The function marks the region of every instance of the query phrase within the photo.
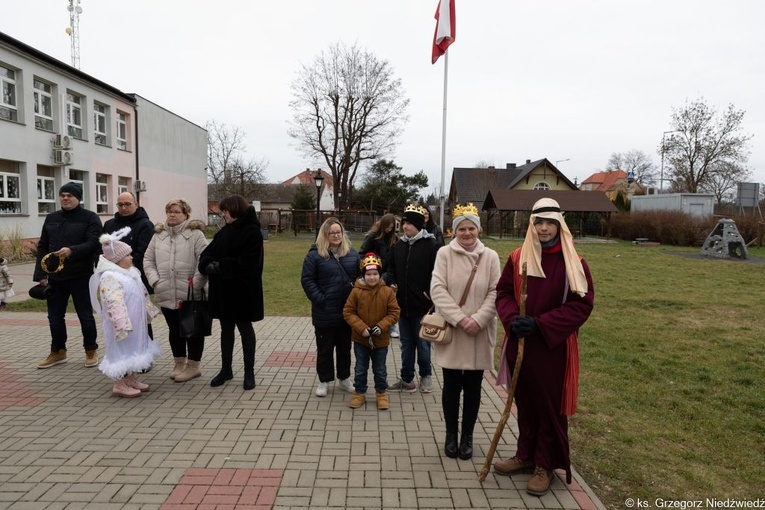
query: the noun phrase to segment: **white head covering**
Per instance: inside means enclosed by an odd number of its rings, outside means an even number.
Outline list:
[[[571,290],[584,297],[588,290],[588,284],[580,258],[574,246],[573,237],[565,221],[564,216],[557,201],[549,198],[544,198],[537,201],[532,208],[529,225],[522,249],[518,272],[522,271],[523,264],[526,263],[528,275],[542,278],[546,277],[541,266],[542,246],[533,223],[538,217],[557,221],[560,225],[559,235],[566,268],[567,279]]]

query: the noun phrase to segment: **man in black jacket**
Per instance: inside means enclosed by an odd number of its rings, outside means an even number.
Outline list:
[[[102,232],[110,234],[125,227],[131,227],[131,232],[120,240],[132,248],[133,265],[138,268],[141,273],[141,278],[149,293],[153,295],[153,288],[149,285],[144,272],[143,265],[144,255],[154,233],[154,225],[144,208],[139,206],[134,195],[128,190],[117,197],[117,204],[118,209],[113,218],[106,221]]]
[[[99,237],[103,231],[100,219],[94,212],[84,209],[80,204],[83,192],[81,184],[70,181],[59,189],[59,201],[62,209],[46,215],[37,249],[37,261],[33,278],[43,286],[52,285],[53,294],[47,301],[49,324],[52,338],[50,355],[38,363],[37,368],[44,369],[66,362],[66,347],[67,333],[65,319],[66,310],[70,295],[80,322],[86,356],[85,367],[94,367],[98,365],[97,342],[97,330],[90,300],[89,281],[94,269],[94,258],[100,248]],[[41,264],[46,255],[45,264]]]
[[[433,235],[424,228],[425,220],[424,211],[421,206],[410,205],[405,210],[402,220],[403,235],[392,248],[386,281],[396,293],[397,301],[401,309],[399,321],[399,330],[401,346],[401,375],[399,380],[389,387],[391,391],[416,392],[415,373],[415,355],[416,355],[420,378],[420,392],[431,393],[432,387],[431,344],[418,338],[422,318],[428,311],[432,304],[429,298],[431,278],[439,245]]]

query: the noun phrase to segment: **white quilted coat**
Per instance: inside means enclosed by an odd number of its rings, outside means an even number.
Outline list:
[[[156,225],[154,234],[144,256],[144,271],[149,283],[153,288],[155,300],[162,308],[177,309],[179,301],[187,300],[188,278],[193,277],[196,298],[200,297],[199,290],[203,288],[207,282],[207,277],[198,272],[197,268],[200,255],[208,243],[203,232],[203,223],[197,220],[188,220],[174,227],[167,226],[161,223]]]

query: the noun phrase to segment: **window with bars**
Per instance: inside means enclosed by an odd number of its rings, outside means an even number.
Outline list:
[[[0,119],[18,121],[17,97],[16,90],[16,71],[0,64]]]
[[[76,95],[70,92],[67,92],[66,106],[67,126],[67,131],[70,136],[80,139],[83,139],[83,131],[82,100],[81,96]]]
[[[107,107],[101,103],[94,102],[94,127],[95,143],[101,145],[108,145],[107,125],[108,127],[107,118]]]
[[[34,93],[35,128],[49,131],[53,131],[53,110],[52,87],[51,85],[35,77],[33,85]]]

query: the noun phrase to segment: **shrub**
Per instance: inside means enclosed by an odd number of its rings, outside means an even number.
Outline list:
[[[32,256],[32,247],[22,238],[22,228],[18,225],[12,228],[5,228],[0,233],[0,256],[10,262],[22,261],[27,260]]]
[[[663,244],[682,246],[702,246],[706,238],[712,231],[721,217],[715,216],[700,218],[677,211],[646,211],[642,212],[621,213],[611,217],[611,233],[613,237],[629,241],[639,238],[643,238]],[[737,227],[746,243],[758,238],[758,228],[764,228],[759,223],[758,218],[736,215],[729,218],[736,222]]]

